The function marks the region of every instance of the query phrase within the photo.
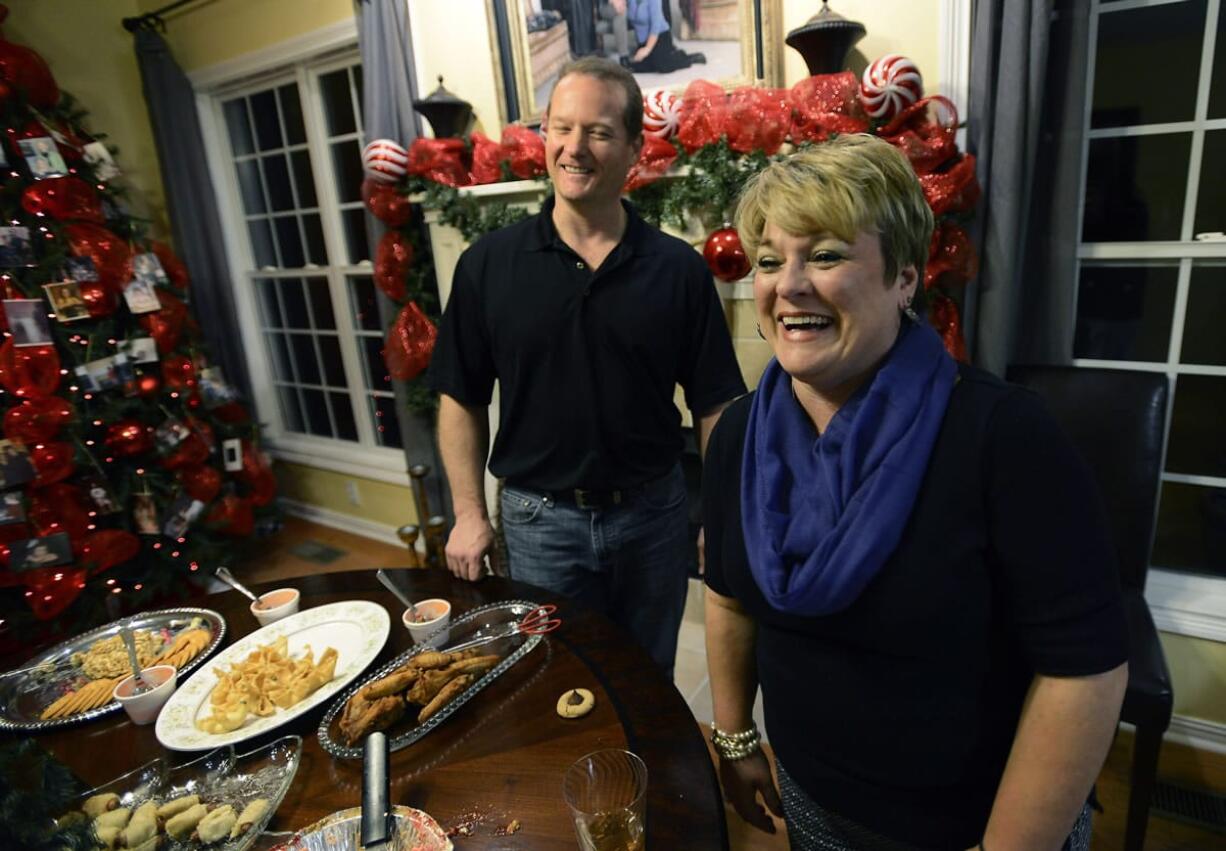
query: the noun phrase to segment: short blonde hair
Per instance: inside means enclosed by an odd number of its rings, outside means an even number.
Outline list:
[[[868,134],[841,135],[773,163],[751,178],[743,189],[735,212],[735,223],[746,252],[751,259],[756,255],[767,221],[789,233],[798,235],[828,232],[850,243],[864,230],[878,233],[888,283],[900,269],[914,264],[921,282],[935,220],[908,159],[890,143]]]

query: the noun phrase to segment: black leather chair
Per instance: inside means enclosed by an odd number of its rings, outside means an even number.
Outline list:
[[[1120,719],[1136,727],[1124,851],[1142,851],[1162,738],[1172,716],[1173,696],[1169,672],[1151,613],[1143,596],[1153,539],[1163,451],[1169,380],[1164,373],[1055,366],[1013,366],[1008,369],[1007,379],[1036,391],[1087,461],[1101,489],[1117,551],[1130,640],[1129,679]]]

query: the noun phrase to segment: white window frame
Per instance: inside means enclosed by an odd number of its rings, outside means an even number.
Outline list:
[[[1206,24],[1202,42],[1200,76],[1193,120],[1161,124],[1091,129],[1091,120],[1099,15],[1168,4],[1181,0],[1119,0],[1115,3],[1092,0],[1090,11],[1087,79],[1077,239],[1079,261],[1140,261],[1167,260],[1179,263],[1171,336],[1165,362],[1151,362],[1074,358],[1074,366],[1164,372],[1172,382],[1166,417],[1168,436],[1179,375],[1202,375],[1226,377],[1226,366],[1179,364],[1193,262],[1205,259],[1226,259],[1226,241],[1195,241],[1193,231],[1205,131],[1226,129],[1226,119],[1207,118],[1212,65],[1221,0],[1207,0]],[[1180,238],[1176,241],[1088,243],[1080,241],[1091,140],[1096,139],[1190,131],[1192,138]],[[1226,578],[1207,577],[1150,564],[1145,595],[1159,630],[1226,643]],[[1161,481],[1226,488],[1226,477],[1193,476],[1165,472],[1165,447]]]
[[[339,209],[334,181],[322,179],[321,172],[331,174],[330,154],[319,108],[318,76],[351,64],[357,56],[357,22],[351,18],[281,43],[189,74],[194,90],[213,187],[218,201],[241,336],[248,364],[255,403],[271,454],[285,461],[396,484],[405,484],[408,467],[403,449],[376,445],[369,389],[366,385],[360,329],[356,328],[350,300],[348,277],[373,275],[373,266],[368,260],[355,265],[333,265],[313,275],[311,270],[256,270],[251,250],[222,107],[224,98],[261,85],[272,86],[296,80],[304,101],[310,97],[314,105],[303,104],[303,114],[320,209]],[[346,375],[362,387],[361,399],[350,389],[359,443],[289,432],[284,428],[254,290],[251,277],[327,277]],[[335,217],[320,216],[329,258],[347,257],[344,235]]]

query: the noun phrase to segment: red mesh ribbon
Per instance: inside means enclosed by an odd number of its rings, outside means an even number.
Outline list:
[[[949,220],[942,220],[934,230],[930,244],[930,254],[925,268],[924,287],[930,291],[934,286],[951,287],[963,286],[978,274],[978,258],[969,236],[963,228]]]
[[[651,183],[666,173],[678,156],[677,148],[669,141],[653,136],[645,136],[639,158],[629,172],[623,191],[628,193]]]
[[[61,364],[55,346],[22,347],[16,348],[11,337],[0,346],[0,385],[20,399],[52,395],[59,386]]]
[[[840,73],[814,75],[798,82],[789,92],[792,114],[791,138],[794,143],[825,141],[831,134],[865,132],[870,124],[859,98],[859,81],[853,72],[845,71]]]
[[[776,153],[789,132],[791,123],[791,109],[788,90],[747,87],[742,87],[732,92],[727,100],[728,118],[725,128],[729,146],[732,150],[742,153],[764,151],[768,156]]]
[[[934,329],[940,334],[946,349],[952,357],[961,362],[969,361],[962,333],[960,316],[956,305],[952,300],[938,292],[929,293],[929,320]]]
[[[493,141],[480,132],[473,132],[471,136],[472,148],[472,168],[470,174],[470,182],[475,185],[497,183],[501,177],[501,161],[507,158],[507,152],[501,144]]]
[[[467,185],[469,181],[469,169],[465,163],[466,146],[463,140],[454,138],[436,139],[418,138],[410,145],[408,168],[410,174],[424,177],[434,182],[456,187]]]
[[[975,174],[975,156],[970,154],[965,154],[946,171],[920,174],[919,178],[925,197],[935,216],[968,211],[972,209],[979,200],[981,190]]]
[[[728,99],[721,86],[704,80],[696,80],[688,86],[683,96],[680,111],[679,127],[676,137],[688,153],[693,153],[705,145],[718,141],[726,131],[729,113]]]
[[[538,133],[520,125],[510,124],[502,130],[501,145],[506,152],[512,173],[520,179],[529,179],[543,175],[546,171],[544,141]]]
[[[414,259],[414,250],[412,242],[407,235],[399,231],[389,230],[381,237],[377,247],[374,268],[374,279],[378,287],[392,300],[398,302],[405,299],[408,275]]]
[[[958,122],[957,107],[947,98],[938,95],[921,99],[900,113],[890,122],[878,130],[878,135],[898,147],[908,158],[917,174],[924,174],[932,171],[957,154],[955,135]]]
[[[385,362],[391,376],[397,380],[405,381],[413,379],[426,369],[430,361],[437,336],[437,329],[416,303],[410,300],[404,307],[389,330],[384,351]]]

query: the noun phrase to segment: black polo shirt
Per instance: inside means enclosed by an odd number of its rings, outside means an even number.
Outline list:
[[[429,386],[467,406],[488,406],[496,379],[500,388],[500,422],[490,461],[490,471],[516,485],[544,490],[626,488],[660,477],[677,462],[683,445],[680,415],[673,402],[675,384],[683,386],[689,410],[700,415],[746,392],[712,276],[696,250],[649,225],[624,201],[629,218],[622,240],[595,271],[559,238],[552,222],[553,198],[548,198],[536,216],[483,236],[459,258],[428,376]]]

